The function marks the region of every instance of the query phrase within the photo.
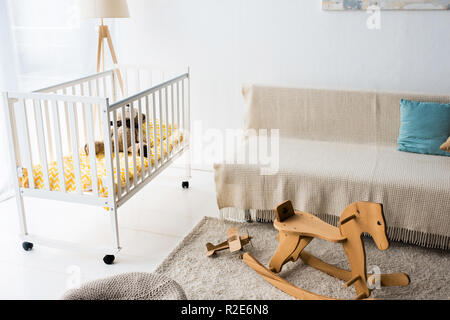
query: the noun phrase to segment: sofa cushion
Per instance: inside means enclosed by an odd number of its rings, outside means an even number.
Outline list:
[[[370,201],[383,203],[388,226],[445,236],[450,235],[450,158],[400,152],[393,146],[381,146],[361,144],[339,143],[284,138],[280,139],[279,171],[273,175],[262,175],[259,165],[215,164],[215,176],[218,202],[219,208],[233,207],[243,209],[258,209],[265,210],[272,209],[281,202],[288,199],[292,201],[296,209],[318,214],[340,215],[343,209],[353,201]]]
[[[444,104],[429,102],[423,102],[406,100],[402,99],[400,103],[401,117],[401,125],[398,138],[398,150],[417,153],[450,156],[447,152],[440,150],[440,146],[445,139],[450,135],[450,104]]]
[[[351,143],[360,143],[397,146],[397,141],[400,125],[400,99],[406,99],[416,101],[432,101],[440,103],[450,103],[450,95],[439,95],[366,91],[335,90],[325,89],[271,87],[255,85],[243,86],[243,93],[245,106],[244,121],[244,129],[279,129],[280,137]]]

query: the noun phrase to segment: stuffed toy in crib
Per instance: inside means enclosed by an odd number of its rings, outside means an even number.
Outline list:
[[[119,152],[123,152],[123,145],[124,129],[125,131],[125,135],[127,140],[125,145],[129,146],[127,150],[130,154],[134,148],[137,155],[140,156],[140,143],[139,124],[139,116],[138,112],[136,108],[134,110],[134,120],[131,119],[131,115],[130,108],[126,108],[125,115],[125,119],[122,118],[122,113],[118,111],[117,120],[117,128],[118,140]],[[104,141],[95,141],[95,153],[96,155],[104,153]],[[146,157],[148,152],[147,143],[145,135],[143,135],[143,156]],[[110,132],[112,140],[112,150],[114,153],[114,147],[115,145],[114,140],[113,123],[111,120],[111,127]],[[89,147],[87,142],[84,147],[85,153],[89,156]],[[141,114],[141,123],[144,124],[146,119],[145,114]],[[134,142],[132,142],[132,131],[130,130],[134,130]]]

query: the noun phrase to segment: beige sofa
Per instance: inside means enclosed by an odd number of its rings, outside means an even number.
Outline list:
[[[356,201],[375,201],[383,204],[390,239],[430,247],[450,249],[450,157],[416,154],[396,151],[400,120],[400,99],[443,102],[450,103],[450,96],[375,92],[345,91],[335,90],[250,86],[243,89],[246,110],[244,128],[249,129],[280,129],[279,153],[279,168],[276,174],[262,175],[260,165],[215,163],[215,176],[218,205],[225,217],[243,220],[245,212],[250,212],[263,220],[274,220],[273,208],[281,201],[291,199],[296,209],[313,213],[331,223],[336,224],[343,209],[350,203]]]

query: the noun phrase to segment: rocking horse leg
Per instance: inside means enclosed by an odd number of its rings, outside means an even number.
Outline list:
[[[350,265],[351,271],[351,278],[347,281],[345,285],[346,287],[350,286],[354,283],[356,292],[358,298],[365,298],[369,297],[370,293],[367,284],[366,259],[365,254],[364,245],[360,236],[355,233],[354,232],[352,238],[349,237],[343,244],[343,247],[348,259]]]
[[[293,262],[297,261],[303,250],[313,239],[312,237],[304,237],[304,236],[300,238],[300,241],[297,247],[293,253],[291,254],[290,259]]]
[[[396,286],[408,286],[410,283],[410,279],[408,275],[406,273],[400,272],[401,273],[381,274],[380,281],[381,286],[385,287]]]
[[[248,253],[244,253],[243,258],[244,262],[248,265],[264,278],[267,281],[282,291],[292,296],[297,299],[302,300],[335,300],[335,299],[328,297],[320,295],[314,293],[300,288],[293,285],[279,276],[269,270],[261,264],[252,256]]]
[[[304,263],[331,276],[347,282],[351,279],[352,276],[350,271],[339,268],[333,265],[327,263],[323,261],[306,251],[301,251],[300,257]],[[410,281],[408,275],[404,273],[394,273],[390,274],[381,274],[381,286],[387,287],[388,286],[405,286],[409,285]],[[370,274],[367,275],[370,276]]]
[[[329,275],[342,280],[346,281],[350,280],[351,276],[351,272],[347,270],[341,269],[334,266],[323,261],[306,251],[302,251],[300,255],[301,260],[306,264]]]
[[[300,235],[294,233],[290,233],[282,231],[280,231],[277,238],[279,242],[277,250],[273,256],[269,264],[270,270],[277,273],[281,271],[282,267],[285,263],[289,261],[290,257],[297,247],[300,241]]]

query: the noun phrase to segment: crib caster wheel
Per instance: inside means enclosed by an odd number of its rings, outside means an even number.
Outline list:
[[[182,184],[182,188],[184,189],[188,189],[189,187],[189,181],[183,181]]]
[[[28,242],[24,242],[23,241],[22,246],[25,251],[31,251],[33,247],[33,243]]]
[[[115,259],[115,256],[113,255],[105,255],[103,259],[104,263],[108,265],[114,264],[113,263]]]

